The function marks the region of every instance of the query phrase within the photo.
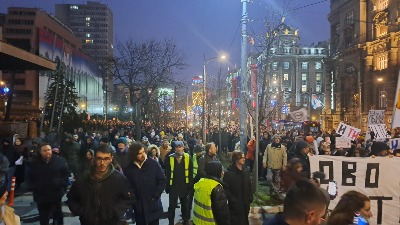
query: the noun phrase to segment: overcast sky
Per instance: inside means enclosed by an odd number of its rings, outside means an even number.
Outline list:
[[[210,58],[217,56],[222,52],[228,55],[229,66],[240,65],[240,53],[241,49],[240,24],[242,9],[242,4],[240,0],[107,0],[99,1],[109,6],[113,12],[114,18],[114,42],[123,41],[131,37],[140,41],[150,39],[161,40],[165,38],[171,38],[176,42],[178,47],[188,54],[187,61],[189,67],[177,75],[188,81],[194,76],[201,75],[203,66],[203,56]],[[327,40],[329,36],[329,24],[326,17],[329,12],[329,0],[285,0],[292,4],[288,7],[293,10],[286,18],[285,22],[289,25],[300,30],[301,42],[303,46]],[[253,0],[248,6],[249,23],[248,32],[252,36],[261,34],[263,18],[267,17],[266,12],[275,12],[282,9],[281,4],[284,0]],[[54,14],[55,3],[86,4],[86,0],[0,0],[0,12],[6,13],[8,7],[13,6],[37,7]],[[219,66],[217,61],[211,61],[207,66],[207,73],[216,74]]]

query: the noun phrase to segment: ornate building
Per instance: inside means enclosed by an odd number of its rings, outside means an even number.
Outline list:
[[[368,113],[369,109],[385,109],[385,122],[390,126],[392,114],[395,89],[399,68],[399,20],[398,16],[399,12],[398,1],[394,0],[331,0],[331,11],[328,17],[331,27],[331,54],[329,71],[331,76],[332,103],[332,113],[333,129],[341,121],[366,131]]]

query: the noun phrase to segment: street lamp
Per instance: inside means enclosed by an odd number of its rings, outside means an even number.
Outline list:
[[[223,55],[218,57],[214,57],[206,59],[204,54],[203,67],[203,91],[202,89],[203,95],[203,102],[202,100],[203,106],[202,122],[203,124],[202,131],[202,135],[203,143],[206,144],[206,120],[205,116],[206,110],[206,81],[207,83],[206,74],[206,66],[211,60],[218,59],[225,60],[227,56]]]

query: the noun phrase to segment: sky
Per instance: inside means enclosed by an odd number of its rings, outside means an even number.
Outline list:
[[[174,40],[179,48],[187,55],[186,60],[188,67],[176,75],[180,78],[189,82],[193,76],[202,75],[204,55],[206,59],[216,57],[222,54],[227,56],[227,62],[221,65],[217,60],[210,61],[207,65],[207,74],[216,74],[220,65],[226,69],[229,67],[240,66],[241,46],[241,32],[240,21],[242,13],[242,5],[241,0],[99,0],[102,4],[107,4],[113,12],[114,20],[114,43],[132,38],[139,41],[150,40],[162,40],[166,38]],[[248,28],[249,35],[254,36],[261,35],[264,29],[263,24],[264,18],[269,18],[268,14],[282,11],[282,9],[292,9],[285,19],[285,23],[300,30],[301,44],[305,46],[322,41],[328,40],[329,34],[329,25],[327,18],[329,11],[329,0],[253,0],[248,5],[248,15],[249,19]],[[0,0],[0,13],[6,13],[8,7],[14,6],[33,7],[40,8],[54,15],[55,3],[76,4],[86,4],[86,0]],[[289,2],[286,7],[282,7],[284,2]],[[260,49],[252,47],[255,51]],[[255,45],[257,47],[257,38]]]

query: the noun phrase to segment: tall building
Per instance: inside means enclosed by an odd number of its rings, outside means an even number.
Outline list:
[[[82,46],[81,42],[70,29],[54,17],[46,12],[36,8],[12,7],[8,9],[3,29],[3,37],[4,41],[10,44],[32,53],[49,59],[64,64],[66,69],[65,74],[66,79],[75,81],[76,92],[80,98],[79,103],[80,106],[85,105],[85,109],[91,113],[102,113],[103,109],[103,97],[102,88],[103,82],[99,72],[97,64],[89,57],[80,51]],[[33,71],[25,71],[21,70],[16,72],[14,96],[12,109],[13,115],[28,116],[39,115],[45,103],[45,93],[47,89],[49,78],[49,72]],[[10,74],[3,71],[3,79],[7,84],[10,80]]]
[[[248,61],[249,71],[251,83],[256,81],[251,77],[256,74],[259,78],[266,76],[264,89],[270,98],[266,99],[266,112],[273,116],[270,119],[282,120],[280,119],[291,119],[287,117],[288,112],[304,108],[308,109],[309,120],[325,120],[321,115],[324,108],[323,104],[313,104],[317,102],[321,103],[325,102],[325,91],[326,73],[324,60],[327,58],[328,51],[327,50],[328,44],[323,42],[310,46],[300,46],[300,32],[283,22],[272,31],[273,36],[267,37],[272,44],[263,52],[252,55]],[[233,108],[239,106],[240,93],[237,89],[240,85],[240,71],[233,71],[228,76],[228,88],[230,93],[227,100],[232,102]],[[256,89],[252,88],[249,95],[254,96]]]
[[[106,107],[110,103],[111,95],[113,88],[113,79],[106,71],[105,67],[106,67],[108,57],[113,56],[113,48],[114,44],[113,33],[113,15],[111,10],[107,6],[107,5],[92,1],[88,1],[87,4],[56,4],[55,9],[55,16],[73,30],[74,34],[81,40],[83,51],[87,54],[93,56],[96,61],[100,66],[103,73],[105,98],[107,100],[105,103]]]
[[[400,36],[398,0],[373,0],[369,1],[347,0],[332,0],[328,19],[330,23],[331,43],[332,54],[330,60],[330,71],[332,75],[332,86],[333,97],[332,112],[333,128],[337,127],[337,124],[341,121],[359,128],[365,131],[367,127],[368,110],[373,109],[385,110],[385,123],[390,127],[398,73],[400,65],[399,61],[398,40]]]

